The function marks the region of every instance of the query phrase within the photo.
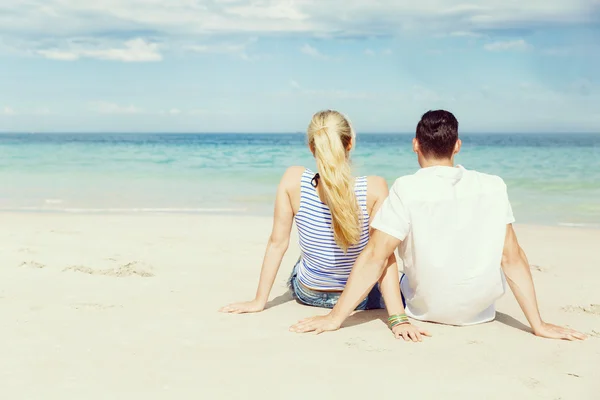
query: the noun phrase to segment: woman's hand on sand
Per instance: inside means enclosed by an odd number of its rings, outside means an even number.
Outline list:
[[[584,340],[588,337],[584,334],[579,332],[572,329],[551,324],[542,322],[541,326],[533,331],[536,336],[545,338],[567,340],[571,341]]]
[[[323,316],[317,316],[304,319],[291,326],[289,330],[293,332],[300,333],[314,332],[317,334],[328,331],[334,331],[340,329],[341,323],[336,321],[330,314]]]
[[[254,313],[263,311],[265,307],[265,303],[255,299],[255,300],[245,302],[233,303],[223,307],[219,309],[220,312],[237,314],[250,313]]]
[[[397,325],[392,328],[392,331],[396,339],[402,338],[406,341],[421,342],[424,336],[431,337],[431,334],[426,330],[414,325],[409,323]]]

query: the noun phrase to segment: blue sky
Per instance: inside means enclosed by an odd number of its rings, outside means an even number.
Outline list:
[[[483,0],[477,1],[423,0],[419,2],[398,0],[168,0],[66,0],[24,1],[10,0],[0,4],[0,131],[73,132],[282,132],[304,131],[314,111],[330,107],[348,114],[359,132],[411,132],[423,111],[444,107],[456,113],[464,132],[600,132],[600,0]]]

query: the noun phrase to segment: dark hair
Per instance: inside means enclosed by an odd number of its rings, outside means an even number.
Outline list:
[[[452,113],[444,110],[436,110],[434,111],[429,111],[423,115],[417,126],[416,133],[416,138],[419,144],[420,149],[425,156],[431,156],[439,159],[444,158],[450,158],[453,153],[455,145],[458,139],[458,121]]]

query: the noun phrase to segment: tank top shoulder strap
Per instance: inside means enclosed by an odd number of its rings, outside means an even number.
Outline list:
[[[315,177],[316,173],[307,168],[306,168],[302,175],[300,185],[300,189],[301,203],[308,198],[312,200],[319,199],[316,190],[312,184],[313,178]]]
[[[312,183],[316,173],[307,168],[306,168],[302,175],[300,185],[300,190],[301,204],[308,200],[322,204],[316,189]],[[360,207],[364,210],[366,210],[367,204],[367,177],[365,176],[355,178],[355,185],[354,189],[356,197]]]
[[[366,210],[367,204],[367,176],[362,176],[355,179],[355,193],[360,207]]]

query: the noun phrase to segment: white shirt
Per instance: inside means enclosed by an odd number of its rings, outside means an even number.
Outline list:
[[[495,301],[505,293],[505,282],[501,267],[501,260],[507,226],[514,221],[505,183],[499,177],[468,170],[461,166],[455,167],[436,166],[422,169],[412,175],[402,177],[396,180],[387,198],[373,220],[370,226],[403,241],[397,250],[404,263],[404,275],[401,282],[401,289],[406,301],[406,314],[416,319],[454,325],[468,325],[492,321],[495,317]]]

